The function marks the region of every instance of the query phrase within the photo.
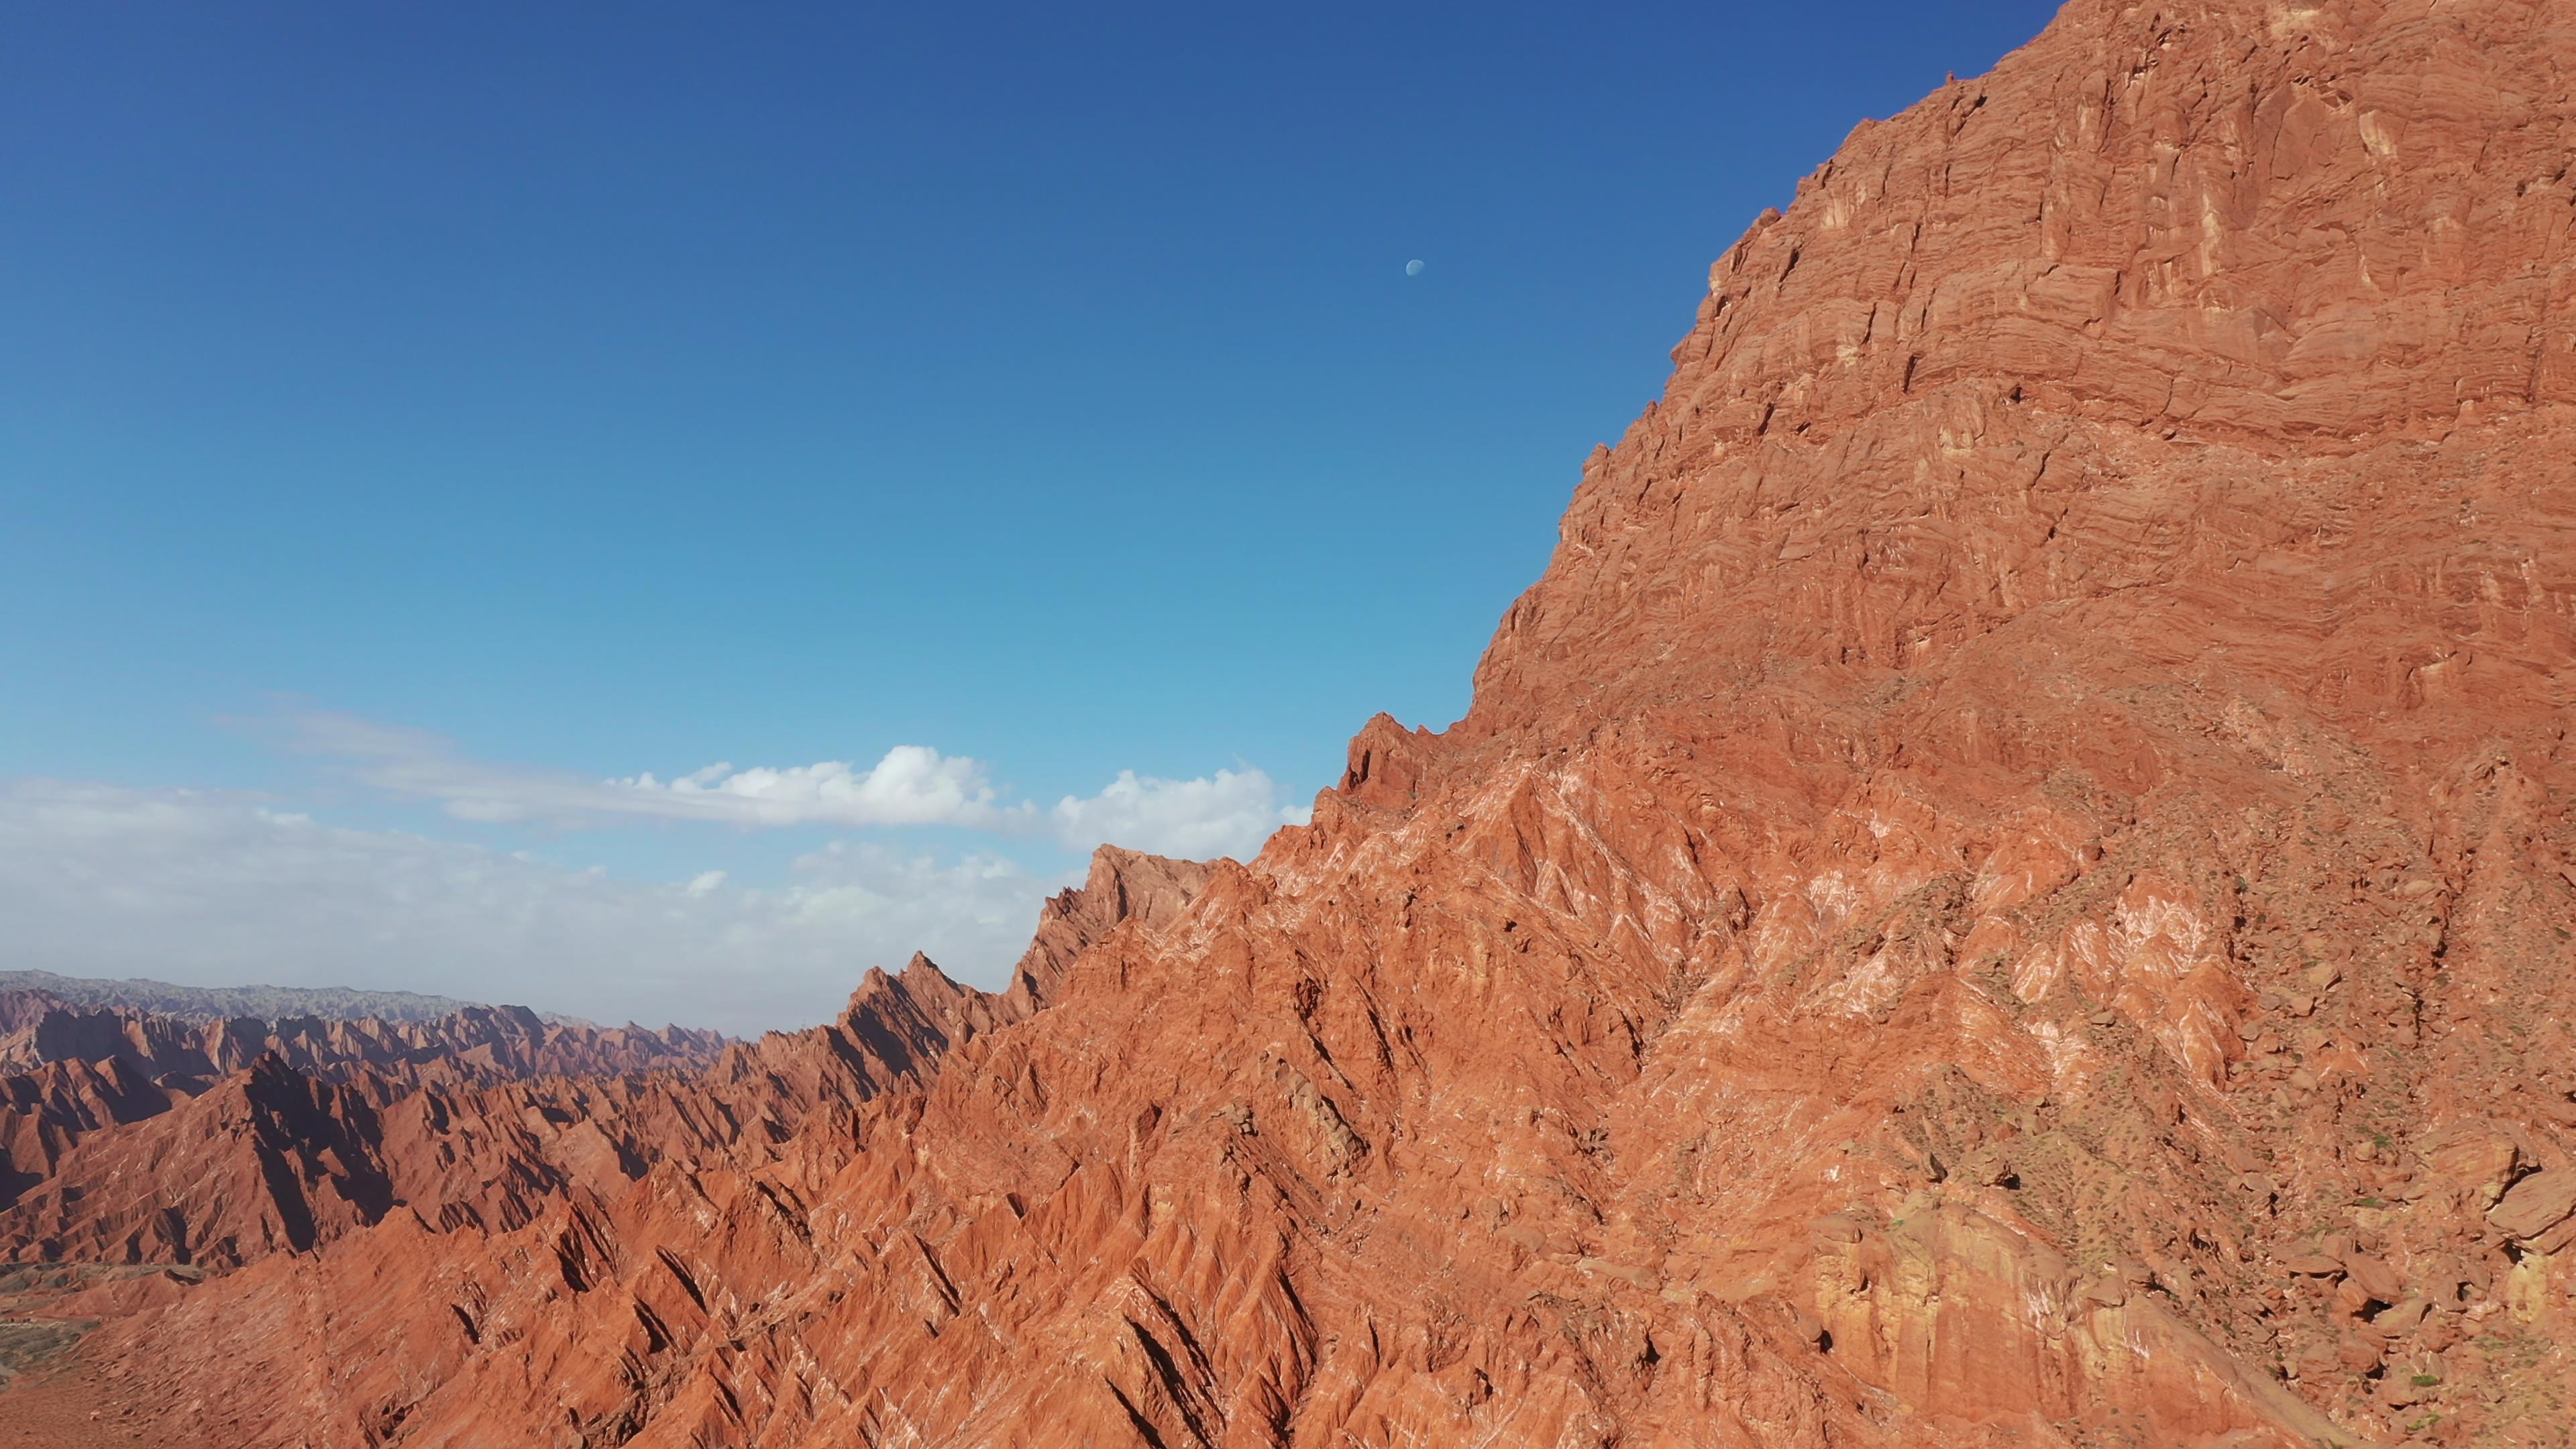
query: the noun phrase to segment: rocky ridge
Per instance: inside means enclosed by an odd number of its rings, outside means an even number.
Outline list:
[[[2568,744],[2576,647],[2576,15],[2543,0],[2197,0],[2159,7],[2079,0],[1993,72],[1869,126],[1720,260],[1662,400],[1586,466],[1549,571],[1501,623],[1466,718],[1439,735],[1370,721],[1338,786],[1250,863],[1187,868],[1105,854],[1083,895],[1050,912],[1019,987],[990,997],[909,968],[879,1017],[743,1047],[665,1099],[670,1123],[725,1118],[707,1147],[528,1195],[524,1219],[398,1211],[208,1280],[127,1288],[81,1351],[104,1396],[218,1444],[2062,1445],[2567,1444],[2576,1375],[2575,765]]]
[[[462,1090],[553,1076],[631,1073],[704,1066],[717,1058],[728,1042],[717,1033],[685,1029],[597,1028],[546,1022],[521,1007],[472,1007],[429,1021],[221,1018],[193,1021],[115,1008],[85,1009],[36,992],[0,991],[0,1210],[58,1171],[66,1155],[87,1134],[155,1117],[258,1074],[274,1082],[283,1074],[354,1087],[358,1098],[381,1106],[428,1086]]]
[[[1130,913],[1168,913],[1205,872],[1196,865],[1104,850],[1087,886],[1055,897],[1009,994],[993,996],[956,984],[920,955],[896,975],[871,970],[837,1021],[744,1044],[702,1031],[563,1027],[516,1008],[474,1008],[431,1023],[221,1021],[193,1024],[0,993],[0,1049],[41,1065],[0,1079],[0,1261],[240,1266],[275,1253],[306,1252],[402,1210],[441,1230],[516,1228],[558,1200],[611,1200],[656,1163],[692,1170],[767,1151],[807,1125],[892,1090],[923,1085],[950,1047],[1025,1015],[1065,960]]]

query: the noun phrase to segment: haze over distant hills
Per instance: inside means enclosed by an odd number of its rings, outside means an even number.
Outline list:
[[[100,979],[66,976],[39,970],[0,970],[0,991],[33,991],[76,1006],[117,1008],[194,1020],[248,1017],[271,1019],[300,1016],[333,1019],[373,1018],[388,1022],[420,1022],[447,1016],[479,1003],[403,991],[367,991],[344,988],[305,988],[252,985],[225,988],[188,986],[148,979]]]

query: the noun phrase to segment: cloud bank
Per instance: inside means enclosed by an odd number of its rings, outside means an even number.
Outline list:
[[[1103,843],[1194,859],[1223,854],[1247,860],[1281,825],[1305,823],[1307,809],[1281,804],[1276,783],[1259,769],[1220,770],[1212,777],[1174,781],[1124,771],[1098,795],[1062,797],[1052,809],[1002,799],[983,762],[918,745],[898,745],[865,770],[846,760],[785,767],[739,768],[725,761],[665,781],[650,773],[601,780],[468,759],[440,737],[332,713],[306,713],[285,720],[295,749],[332,760],[367,785],[405,796],[433,800],[456,818],[488,823],[598,824],[623,818],[700,820],[755,828],[819,824],[853,827],[945,825],[1046,839],[1084,853]]]
[[[778,888],[740,888],[714,870],[674,884],[641,883],[408,833],[339,828],[240,794],[21,780],[0,783],[0,964],[98,976],[149,976],[201,984],[347,985],[513,1002],[607,1020],[677,1021],[747,1033],[820,1021],[837,1011],[868,965],[898,966],[919,948],[956,974],[994,981],[1026,945],[1042,896],[1071,882],[1040,877],[1001,857],[973,852],[949,861],[869,843],[839,843],[800,857]]]
[[[1087,798],[1063,797],[1046,816],[1059,841],[1078,850],[1106,842],[1192,860],[1226,854],[1248,860],[1281,825],[1307,823],[1311,810],[1279,806],[1273,781],[1257,768],[1240,771],[1219,770],[1213,778],[1175,781],[1145,777],[1124,770],[1103,792]]]
[[[918,948],[962,978],[995,985],[1028,941],[1042,897],[1078,879],[1079,867],[1057,879],[1000,853],[1012,841],[1048,842],[1085,855],[1102,842],[1190,858],[1252,855],[1277,827],[1306,819],[1257,768],[1173,781],[1125,771],[1094,796],[1065,796],[1050,807],[1006,797],[979,760],[900,745],[866,768],[845,761],[748,769],[721,762],[668,780],[648,773],[609,779],[473,760],[439,737],[339,714],[307,713],[283,717],[287,745],[388,796],[434,803],[453,818],[487,824],[593,828],[667,819],[758,827],[950,827],[986,833],[982,847],[947,853],[846,839],[796,857],[777,884],[743,884],[721,870],[679,870],[673,881],[640,881],[412,832],[335,826],[253,794],[0,779],[0,965],[94,976],[147,976],[204,985],[334,985],[429,992],[614,1020],[675,1021],[742,1032],[813,1023],[834,1014],[869,965],[897,966]]]

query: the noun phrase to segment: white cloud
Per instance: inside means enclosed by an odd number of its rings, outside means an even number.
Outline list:
[[[609,792],[628,792],[609,808],[651,810],[760,824],[935,825],[1005,828],[1028,814],[1028,807],[1002,808],[980,762],[917,745],[898,745],[865,772],[842,760],[795,767],[738,769],[721,762],[663,784],[650,773],[605,782]]]
[[[1308,809],[1280,807],[1274,782],[1258,768],[1239,771],[1219,770],[1214,777],[1180,781],[1141,777],[1127,770],[1099,794],[1087,798],[1063,797],[1048,815],[1059,841],[1078,850],[1109,841],[1154,853],[1195,859],[1225,854],[1248,860],[1281,825],[1306,823]]]
[[[986,849],[945,857],[864,841],[835,843],[796,859],[781,886],[751,887],[714,868],[652,884],[422,835],[334,826],[256,795],[27,780],[0,781],[0,964],[96,976],[146,976],[204,985],[347,985],[519,1003],[608,1020],[679,1021],[740,1031],[811,1023],[832,1014],[869,965],[896,965],[919,948],[963,978],[995,986],[1027,942],[1041,897],[1063,885]],[[336,714],[304,713],[280,720],[297,751],[325,758],[363,784],[479,822],[595,826],[660,818],[745,826],[957,827],[1087,852],[1103,842],[1187,858],[1251,857],[1276,828],[1305,821],[1266,774],[1249,766],[1176,781],[1123,772],[1095,796],[1064,796],[1051,808],[1004,797],[979,760],[900,745],[863,770],[845,761],[779,768],[714,765],[666,780],[646,773],[611,780],[469,759],[440,737]]]
[[[694,819],[758,826],[820,823],[853,826],[946,825],[1002,830],[1035,813],[1031,806],[1001,807],[980,763],[920,746],[899,745],[864,772],[840,761],[778,769],[713,765],[666,782],[649,773],[605,780],[465,758],[442,737],[333,713],[304,713],[284,719],[294,749],[332,759],[365,784],[403,795],[437,800],[454,817],[485,823],[589,823],[620,817]]]
[[[0,783],[0,964],[97,976],[149,976],[195,984],[345,985],[514,1002],[608,1020],[679,1021],[743,1032],[816,1022],[834,1013],[869,965],[897,966],[919,948],[963,978],[996,985],[1029,938],[1041,897],[1062,885],[997,856],[975,852],[947,861],[869,843],[837,844],[798,859],[783,887],[743,889],[715,870],[672,884],[643,883],[417,835],[336,827],[235,794],[20,780]]]
[[[1212,777],[1175,781],[1123,772],[1097,796],[1063,798],[1051,809],[1003,800],[982,762],[919,745],[897,745],[864,771],[848,761],[748,769],[720,762],[665,781],[650,772],[606,780],[467,759],[442,738],[335,713],[291,715],[284,720],[296,749],[335,760],[361,782],[398,794],[436,800],[456,818],[489,823],[595,824],[620,819],[667,818],[766,827],[819,824],[854,827],[939,825],[1025,836],[1049,835],[1068,849],[1086,852],[1103,842],[1194,859],[1223,854],[1249,859],[1281,824],[1304,823],[1305,809],[1280,805],[1276,783],[1259,769],[1220,770]]]

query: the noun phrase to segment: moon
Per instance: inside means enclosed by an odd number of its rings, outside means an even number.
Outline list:
[[[1404,271],[1408,277],[1415,277],[1420,275],[1424,268],[1424,262],[1419,258],[1410,260],[1405,264]]]

